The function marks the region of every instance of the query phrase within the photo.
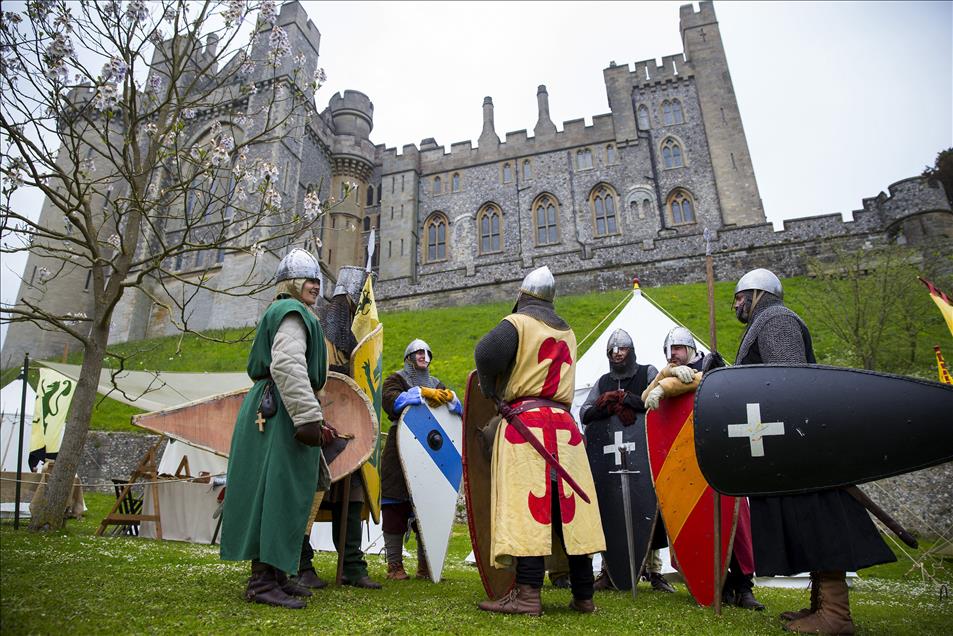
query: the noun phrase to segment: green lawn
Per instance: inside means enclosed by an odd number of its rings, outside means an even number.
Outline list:
[[[431,371],[449,386],[462,394],[468,373],[473,369],[473,349],[477,341],[511,310],[512,301],[461,307],[399,312],[382,312],[381,319],[385,328],[384,377],[401,367],[403,350],[413,338],[424,338],[431,346],[435,355]],[[212,342],[193,334],[122,344],[114,348],[119,354],[128,357],[126,368],[169,371],[239,372],[244,370],[254,331],[235,329],[207,333],[232,343]],[[894,371],[936,380],[936,366],[932,347],[937,344],[948,351],[947,357],[953,356],[953,341],[940,314],[925,291],[918,298],[923,328],[917,337],[915,360],[908,362],[908,345],[891,338],[881,344],[895,362]],[[557,310],[575,330],[579,344],[579,355],[585,352],[630,294],[629,289],[556,298]],[[645,293],[707,342],[709,334],[706,285],[699,283],[645,289]],[[848,357],[831,332],[810,318],[810,308],[804,305],[816,281],[804,278],[784,279],[786,303],[809,322],[819,363],[850,367]],[[728,360],[732,360],[744,328],[735,318],[731,306],[734,282],[716,283],[717,334],[719,349]],[[141,411],[106,398],[97,403],[91,423],[92,430],[129,430],[142,432],[129,424],[132,415]],[[11,381],[17,372],[11,369],[3,373],[2,382]],[[69,361],[79,364],[82,355],[74,352]],[[632,325],[632,338],[639,339],[638,326]]]
[[[63,532],[35,535],[5,520],[0,527],[0,630],[5,636],[23,634],[218,634],[267,632],[276,633],[500,633],[767,634],[780,634],[779,612],[804,606],[808,592],[757,587],[756,594],[769,608],[762,614],[728,607],[720,617],[694,603],[681,583],[675,595],[656,593],[643,583],[636,601],[627,593],[611,592],[597,594],[598,613],[584,617],[566,609],[571,593],[546,586],[543,592],[545,615],[540,618],[489,615],[475,608],[484,595],[476,569],[462,562],[470,549],[466,526],[455,525],[443,580],[439,585],[421,581],[387,582],[381,592],[332,587],[317,592],[305,610],[293,611],[247,603],[241,597],[248,574],[248,563],[220,562],[216,547],[124,537],[96,537],[93,532],[113,501],[111,496],[91,493],[85,497],[90,510],[84,521],[70,521]],[[953,623],[953,600],[940,598],[938,582],[953,584],[953,563],[930,562],[936,582],[923,580],[905,563],[866,570],[850,595],[858,634],[948,634]],[[319,575],[331,577],[336,556],[322,553],[316,558]],[[380,556],[369,557],[371,576],[383,581],[385,567]]]

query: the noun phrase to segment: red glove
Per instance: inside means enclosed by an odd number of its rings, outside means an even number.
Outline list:
[[[325,434],[323,430],[327,427],[322,425],[324,423],[317,421],[312,421],[304,424],[295,428],[294,435],[295,439],[305,445],[315,447],[320,447],[325,443],[324,438]]]
[[[326,421],[322,425],[321,435],[322,439],[321,444],[322,448],[331,444],[338,435],[337,430]]]

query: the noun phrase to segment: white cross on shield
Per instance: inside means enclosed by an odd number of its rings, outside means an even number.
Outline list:
[[[623,433],[617,430],[614,434],[614,442],[615,443],[603,446],[603,454],[614,454],[615,466],[621,466],[622,462],[621,453],[622,451],[629,452],[635,449],[635,444],[632,442],[623,442]]]
[[[784,422],[761,422],[760,403],[746,403],[747,422],[743,424],[732,424],[727,427],[729,437],[749,437],[751,457],[761,457],[765,455],[764,450],[763,437],[767,435],[784,435]]]

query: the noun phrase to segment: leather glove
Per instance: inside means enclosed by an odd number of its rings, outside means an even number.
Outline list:
[[[601,394],[597,399],[594,406],[604,409],[609,409],[611,412],[611,405],[615,404],[619,400],[618,391],[608,391]]]
[[[420,388],[420,393],[423,398],[427,400],[428,404],[433,407],[438,407],[442,405],[450,403],[454,398],[453,392],[446,389],[436,389],[425,387]]]
[[[637,411],[629,406],[620,403],[620,407],[618,411],[617,415],[623,426],[629,426],[635,423],[637,416]]]
[[[294,434],[294,438],[301,443],[313,447],[318,447],[322,446],[324,442],[323,435],[323,427],[321,421],[313,421],[304,424],[295,428]]]
[[[322,422],[322,448],[329,446],[339,435],[337,430],[326,421]]]
[[[647,410],[654,410],[658,408],[660,400],[664,397],[664,391],[661,386],[657,386],[649,392],[644,403]]]
[[[678,365],[672,371],[673,375],[679,379],[683,384],[691,384],[694,379],[694,370],[687,366],[683,365]]]
[[[421,391],[420,387],[411,387],[410,389],[404,392],[400,393],[395,401],[394,406],[395,412],[400,413],[406,406],[413,405],[421,404]]]

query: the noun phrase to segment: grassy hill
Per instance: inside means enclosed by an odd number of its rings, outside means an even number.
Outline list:
[[[474,366],[473,349],[477,341],[511,310],[512,301],[468,306],[380,314],[385,330],[384,377],[400,368],[404,348],[413,338],[424,338],[434,350],[432,372],[450,387],[462,394],[467,376]],[[206,335],[232,340],[247,336],[244,341],[233,344],[213,342],[192,334],[122,344],[115,347],[116,352],[129,357],[127,368],[148,370],[206,372],[243,371],[254,332],[245,329],[210,332]],[[579,355],[585,352],[630,296],[629,289],[556,298],[557,311],[572,325],[579,342]],[[953,358],[953,342],[940,314],[925,292],[917,298],[922,307],[917,308],[922,318],[920,334],[916,336],[914,361],[895,364],[890,370],[935,379],[936,369],[932,346],[938,343]],[[789,278],[784,281],[786,303],[807,321],[812,333],[818,361],[824,364],[851,366],[850,355],[825,326],[813,318],[807,303],[816,289],[813,279]],[[643,289],[646,294],[694,332],[707,340],[708,322],[706,285],[700,283]],[[731,308],[734,282],[716,283],[716,307],[719,349],[731,362],[745,327],[737,321]],[[129,425],[130,417],[140,411],[104,397],[94,411],[91,429],[142,431]],[[881,344],[895,360],[908,360],[910,346],[908,341],[891,338]],[[8,369],[3,378],[4,382],[11,380],[17,372]],[[639,338],[638,325],[633,325],[629,330],[635,340]],[[81,362],[81,355],[75,354],[68,361],[75,363]],[[841,302],[836,297],[828,302]]]

